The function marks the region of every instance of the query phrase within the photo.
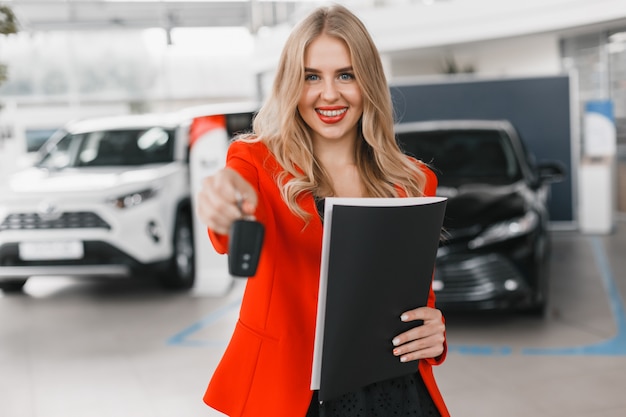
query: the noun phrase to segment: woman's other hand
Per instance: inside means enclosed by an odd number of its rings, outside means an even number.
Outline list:
[[[403,362],[429,358],[435,358],[439,356],[444,352],[445,332],[445,325],[442,318],[442,314],[440,310],[429,307],[422,307],[405,312],[401,316],[401,321],[408,322],[419,320],[423,320],[423,325],[415,327],[395,337],[392,342],[394,346],[393,353]]]
[[[196,205],[196,211],[199,218],[207,227],[220,234],[228,234],[231,224],[243,216],[253,216],[258,202],[257,195],[253,187],[237,172],[229,168],[225,168],[203,180],[202,187],[197,196]],[[238,205],[241,201],[241,211]]]

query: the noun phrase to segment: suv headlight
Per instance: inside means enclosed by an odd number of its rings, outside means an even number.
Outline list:
[[[471,249],[475,249],[486,246],[493,243],[507,240],[524,235],[535,229],[539,223],[539,217],[537,213],[533,211],[528,211],[524,216],[506,221],[494,224],[485,229],[481,234],[469,242],[467,246]]]
[[[133,207],[139,205],[144,202],[155,196],[159,191],[155,188],[150,188],[139,191],[108,199],[107,201],[111,204],[117,208],[121,209],[125,209]]]

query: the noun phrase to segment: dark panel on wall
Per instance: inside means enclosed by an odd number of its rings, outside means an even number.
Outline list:
[[[559,160],[567,167],[567,178],[563,182],[552,185],[552,195],[549,207],[552,221],[574,221],[572,183],[572,175],[570,81],[568,76],[551,76],[526,78],[463,81],[453,82],[404,84],[393,84],[391,88],[397,122],[452,119],[508,119],[516,127],[531,153],[535,155],[537,161],[550,160]]]

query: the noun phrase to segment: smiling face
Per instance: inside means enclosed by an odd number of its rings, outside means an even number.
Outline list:
[[[305,72],[305,80],[298,104],[298,110],[305,123],[311,128],[313,141],[350,141],[354,142],[357,136],[357,124],[363,113],[363,100],[361,90],[356,80],[348,47],[343,41],[337,38],[322,34],[311,42],[305,52],[304,60]]]

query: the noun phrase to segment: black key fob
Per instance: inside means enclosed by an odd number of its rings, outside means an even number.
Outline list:
[[[231,226],[229,240],[229,251],[228,260],[229,272],[232,276],[239,277],[250,277],[255,276],[259,260],[264,236],[264,227],[259,221],[241,219],[234,222]]]

